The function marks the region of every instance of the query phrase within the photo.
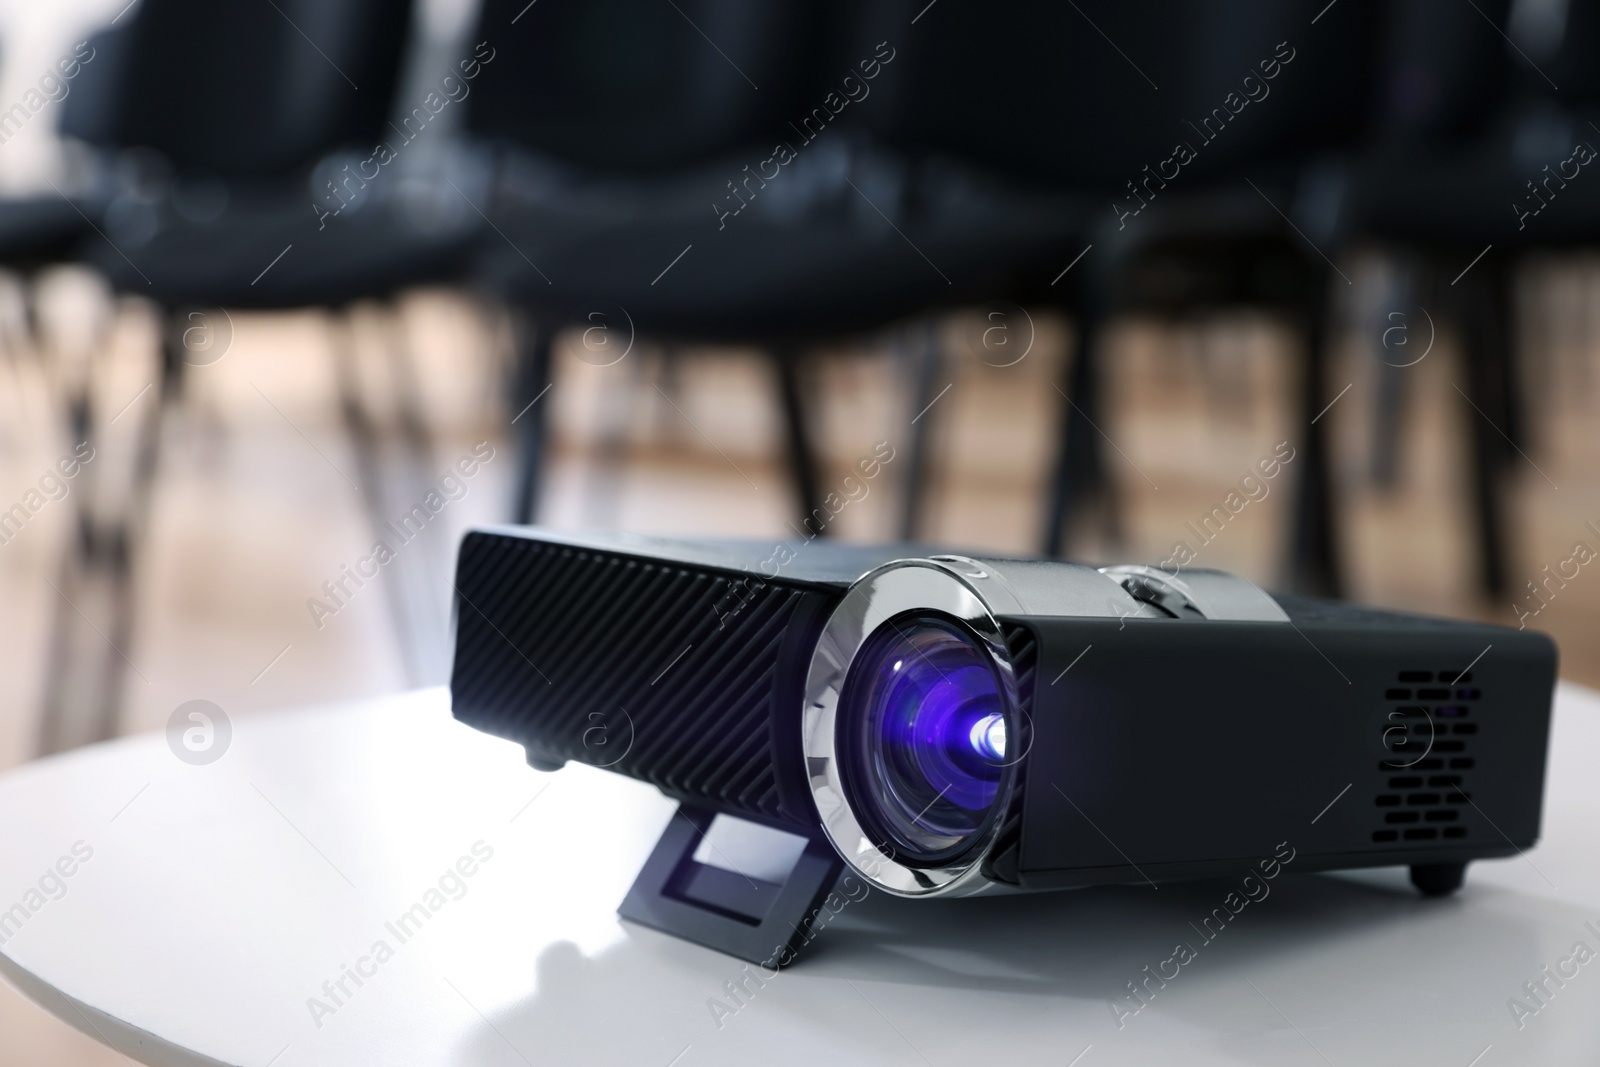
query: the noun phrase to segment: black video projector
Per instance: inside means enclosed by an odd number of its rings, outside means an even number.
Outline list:
[[[1424,894],[1448,893],[1460,885],[1466,862],[1527,850],[1538,838],[1556,649],[1544,635],[1269,594],[1224,572],[933,555],[920,548],[678,541],[616,534],[573,536],[531,527],[470,531],[459,550],[452,704],[459,721],[522,744],[535,768],[580,761],[648,781],[681,805],[620,911],[624,916],[753,961],[787,963],[807,921],[840,880],[911,898],[1227,876],[1286,846],[1297,871],[1406,864]],[[718,815],[785,831],[789,859],[768,876],[706,852]]]

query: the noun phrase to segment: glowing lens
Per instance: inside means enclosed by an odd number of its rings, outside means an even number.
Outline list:
[[[983,757],[998,762],[1004,760],[1006,748],[1006,730],[1003,716],[994,712],[975,723],[969,734],[969,740],[975,750]]]
[[[938,615],[892,619],[871,636],[856,657],[841,700],[840,737],[847,789],[857,816],[905,861],[935,864],[961,853],[988,827],[1006,772],[1006,705],[996,667],[986,647],[961,624]]]

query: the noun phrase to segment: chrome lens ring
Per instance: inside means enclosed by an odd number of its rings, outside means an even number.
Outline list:
[[[986,654],[998,687],[999,702],[1011,736],[1019,736],[1020,708],[1015,679],[1001,630],[988,599],[973,585],[980,581],[1003,601],[1009,600],[1003,586],[996,586],[980,564],[967,559],[897,560],[869,572],[852,586],[823,627],[807,676],[803,714],[803,739],[809,785],[823,829],[833,846],[857,874],[882,890],[900,896],[959,895],[975,893],[989,884],[980,871],[1002,820],[988,818],[957,858],[943,864],[914,863],[892,854],[894,847],[868,829],[868,822],[852,805],[846,778],[849,753],[842,730],[848,729],[841,703],[852,667],[862,649],[885,624],[911,613],[954,621]],[[1015,783],[1015,761],[1003,768],[993,806],[1003,812]]]

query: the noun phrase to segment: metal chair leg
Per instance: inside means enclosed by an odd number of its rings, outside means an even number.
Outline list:
[[[922,521],[927,498],[928,452],[935,416],[932,406],[936,399],[943,368],[938,322],[930,321],[909,328],[902,340],[912,384],[911,416],[905,485],[900,522],[900,540],[908,542],[915,540]]]
[[[424,684],[442,684],[448,680],[450,667],[449,637],[450,585],[455,547],[440,531],[422,539],[421,554],[398,559],[395,577],[403,591],[404,610],[409,612],[411,629],[418,644],[412,655],[416,665],[412,673]],[[400,483],[409,487],[402,506],[408,508],[424,500],[440,476],[433,435],[427,419],[425,394],[411,336],[394,306],[378,308],[379,323],[393,375],[399,435],[406,454],[406,472]]]
[[[519,466],[513,522],[530,524],[537,521],[546,458],[548,431],[548,391],[552,386],[554,331],[548,324],[529,320],[518,323],[515,331],[516,357],[513,373],[514,378],[512,427],[519,450]]]
[[[1328,441],[1327,407],[1331,399],[1326,385],[1329,306],[1331,302],[1328,279],[1319,275],[1301,318],[1304,348],[1303,376],[1300,383],[1301,442],[1294,462],[1298,477],[1290,543],[1289,585],[1297,591],[1314,595],[1334,597],[1341,595],[1342,581],[1338,554],[1330,453]]]
[[[1478,586],[1485,598],[1499,599],[1507,592],[1508,574],[1504,480],[1507,457],[1517,454],[1507,439],[1512,432],[1508,422],[1514,409],[1505,394],[1505,381],[1510,373],[1511,337],[1509,292],[1510,270],[1505,261],[1487,260],[1460,282],[1467,290],[1461,294],[1460,314],[1463,327],[1463,356],[1466,363],[1467,394],[1476,410],[1467,413],[1471,448],[1471,491],[1478,559]]]
[[[395,550],[394,535],[389,532],[381,435],[367,407],[357,362],[355,327],[349,312],[329,323],[328,335],[332,351],[342,419],[357,464],[356,483],[369,523],[375,536]],[[416,687],[433,681],[426,665],[431,650],[421,631],[422,621],[416,613],[415,598],[407,593],[408,569],[397,574],[399,588],[386,588],[386,599],[408,683]]]
[[[1041,548],[1047,558],[1061,554],[1069,527],[1080,520],[1088,505],[1098,498],[1106,510],[1106,533],[1111,540],[1120,540],[1121,530],[1114,488],[1106,467],[1100,425],[1103,420],[1101,377],[1105,331],[1109,318],[1110,302],[1099,286],[1090,286],[1073,310],[1077,342],[1069,367],[1058,420],[1057,446]]]
[[[75,442],[87,443],[92,450],[69,497],[76,509],[76,537],[54,580],[55,605],[38,733],[38,746],[41,756],[115,737],[119,730],[129,672],[139,673],[128,655],[135,631],[137,554],[145,539],[158,474],[163,426],[181,391],[183,361],[179,330],[166,330],[161,355],[152,368],[155,402],[145,405],[133,445],[134,458],[126,487],[107,483],[105,460],[95,467],[96,445],[105,446],[87,379],[68,399],[68,419]]]
[[[806,533],[827,536],[831,533],[819,486],[818,462],[812,444],[805,402],[798,370],[800,352],[792,347],[773,352],[792,475],[801,518],[800,527]]]
[[[1374,401],[1370,475],[1374,484],[1384,490],[1393,489],[1399,480],[1400,432],[1410,376],[1416,373],[1409,368],[1424,350],[1423,323],[1411,319],[1416,299],[1417,282],[1415,266],[1406,259],[1391,257],[1384,267],[1382,292],[1369,326],[1369,336],[1379,340],[1374,352],[1379,361]]]
[[[636,406],[643,395],[652,392],[645,383],[645,371],[653,354],[646,350],[609,368],[614,380],[602,393],[596,419],[596,437],[591,451],[582,507],[584,525],[590,528],[615,527],[622,504],[627,473],[627,462],[637,419]],[[672,345],[662,345],[655,355],[660,369],[660,389],[670,397],[674,392],[672,374],[680,361],[677,350]]]

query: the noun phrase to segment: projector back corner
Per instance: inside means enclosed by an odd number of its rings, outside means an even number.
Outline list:
[[[1012,879],[1024,889],[1232,875],[1283,847],[1294,855],[1293,870],[1455,863],[1514,854],[1537,841],[1557,651],[1545,635],[1485,625],[1437,620],[1282,596],[1288,622],[1249,622],[1058,618],[1017,619],[1033,634],[1039,652],[1030,700],[1033,736],[1026,771]]]

